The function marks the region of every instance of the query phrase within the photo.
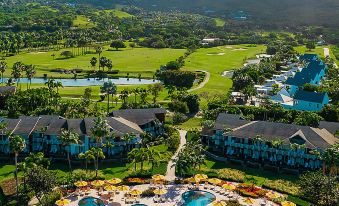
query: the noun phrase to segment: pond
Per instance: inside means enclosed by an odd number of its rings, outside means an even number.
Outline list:
[[[100,79],[93,78],[90,78],[86,79],[53,79],[57,82],[61,82],[63,86],[68,87],[72,87],[72,86],[76,87],[83,86],[99,86],[103,85],[104,82],[110,81],[118,85],[145,85],[157,83],[159,82],[158,80],[148,79],[128,78],[118,78],[110,79],[106,78]],[[42,84],[43,84],[48,81],[48,79],[42,78],[33,78],[31,83]],[[30,81],[26,78],[21,78],[19,82],[22,83],[26,83]],[[9,78],[4,78],[4,82],[7,82]],[[0,82],[2,82],[2,80],[0,77]]]
[[[181,205],[183,206],[206,206],[208,205],[216,199],[215,195],[214,195],[211,193],[205,191],[201,191],[197,190],[198,191],[188,191],[184,193],[183,192],[182,199],[184,200],[184,204]]]
[[[105,206],[104,202],[101,200],[97,198],[91,197],[86,197],[82,199],[81,199],[78,204],[80,206]]]

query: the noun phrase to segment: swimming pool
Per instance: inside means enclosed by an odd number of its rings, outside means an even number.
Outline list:
[[[216,198],[214,194],[205,191],[201,191],[197,190],[198,191],[188,191],[184,193],[183,192],[182,199],[184,200],[184,204],[181,206],[206,206],[215,200]]]
[[[99,199],[92,197],[86,197],[82,199],[81,199],[78,204],[80,206],[103,206],[105,205],[103,201]]]

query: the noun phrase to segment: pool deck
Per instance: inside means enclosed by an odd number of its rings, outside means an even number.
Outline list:
[[[146,198],[137,198],[138,202],[129,203],[125,203],[126,198],[124,198],[125,191],[114,195],[113,201],[109,201],[109,196],[108,192],[102,192],[101,196],[98,196],[98,191],[94,189],[91,189],[89,195],[80,196],[72,194],[66,198],[72,201],[68,206],[77,206],[80,200],[86,197],[93,197],[98,198],[103,200],[107,206],[131,205],[136,204],[144,204],[150,206],[175,206],[184,204],[181,197],[183,193],[189,190],[189,185],[166,185],[162,187],[165,187],[169,192],[161,197],[167,200],[166,202],[160,203],[154,203],[154,197]],[[235,199],[240,201],[238,202],[244,205],[248,205],[242,201],[244,198],[233,192],[229,191],[227,195],[220,195],[216,190],[211,188],[218,188],[217,190],[223,190],[219,187],[209,186],[207,190],[202,186],[199,187],[200,190],[209,192],[216,196],[216,200],[226,200]],[[278,206],[278,204],[274,203],[263,198],[255,199],[255,203],[250,205],[255,206],[264,206],[262,205],[271,206]],[[130,189],[138,189],[143,191],[151,187],[156,187],[153,185],[145,184],[143,185],[139,185],[131,187]]]

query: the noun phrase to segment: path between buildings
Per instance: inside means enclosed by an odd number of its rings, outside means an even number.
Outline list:
[[[324,55],[325,57],[330,56],[330,52],[329,48],[324,48]]]
[[[174,181],[176,177],[175,172],[175,165],[174,161],[178,155],[180,150],[181,150],[186,143],[186,137],[187,131],[183,130],[179,130],[180,136],[180,144],[177,151],[175,153],[172,157],[167,166],[167,171],[165,177],[166,180],[170,181]]]
[[[201,71],[202,73],[203,71],[206,75],[203,81],[204,82],[202,82],[196,87],[188,90],[188,92],[190,92],[200,89],[204,87],[207,82],[208,84],[208,82],[210,78],[210,73],[206,71],[202,70]]]

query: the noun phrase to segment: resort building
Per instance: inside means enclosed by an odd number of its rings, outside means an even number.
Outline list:
[[[36,152],[42,152],[47,156],[54,156],[52,157],[64,156],[64,147],[59,139],[62,129],[71,130],[79,135],[81,143],[68,146],[66,148],[72,156],[76,157],[80,153],[85,152],[96,145],[92,135],[91,130],[95,118],[75,119],[65,119],[59,116],[47,115],[43,115],[38,117],[22,116],[17,119],[0,119],[0,123],[6,123],[6,129],[0,132],[0,154],[10,154],[8,134],[19,135],[25,139],[26,147],[23,153]],[[139,146],[141,139],[141,135],[145,132],[149,132],[155,135],[160,135],[164,131],[162,126],[165,119],[165,114],[163,109],[142,109],[140,110],[122,110],[119,112],[113,112],[115,116],[105,118],[109,126],[110,132],[109,136],[103,138],[103,144],[110,142],[115,147],[109,148],[103,148],[105,154],[109,156],[120,153],[126,150],[126,148],[131,149]]]
[[[291,109],[305,111],[318,111],[322,109],[325,105],[329,104],[329,97],[327,93],[320,93],[314,92],[304,91],[300,90],[302,91],[297,91],[292,100],[292,98],[285,97],[284,101],[280,104],[286,109]]]
[[[217,119],[214,128],[208,131],[203,131],[202,136],[203,143],[209,146],[210,150],[220,153],[229,160],[253,166],[268,168],[283,169],[289,171],[309,170],[321,168],[322,164],[319,154],[327,148],[339,142],[339,140],[333,134],[333,130],[339,131],[339,124],[322,122],[319,128],[289,124],[261,121],[250,121],[242,119],[239,115],[220,113]],[[330,126],[332,131],[327,130]]]

